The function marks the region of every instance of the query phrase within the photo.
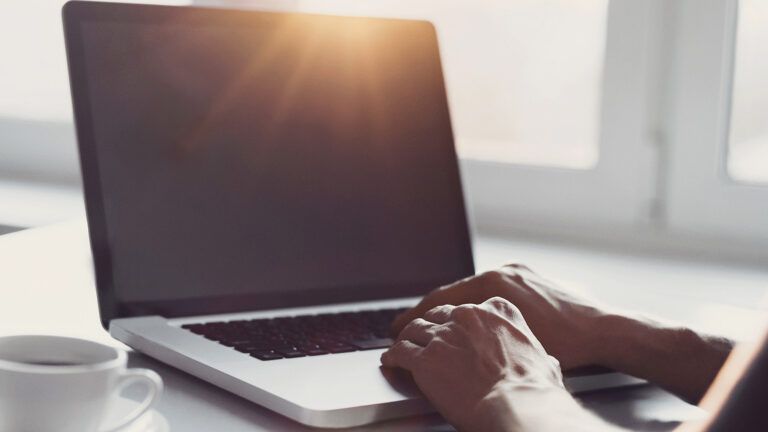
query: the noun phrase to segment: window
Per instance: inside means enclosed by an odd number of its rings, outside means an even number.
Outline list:
[[[292,10],[427,19],[435,23],[438,30],[457,144],[461,156],[469,159],[582,169],[593,168],[599,156],[600,106],[608,0],[424,0],[408,1],[386,0],[303,0],[283,7]],[[240,5],[244,2],[197,1],[198,4]],[[273,7],[275,3],[255,0],[248,4]]]
[[[79,176],[61,17],[61,8],[66,0],[1,0],[0,8],[0,50],[3,54],[3,61],[0,70],[0,181],[13,183],[20,181],[46,184],[55,188],[66,187],[66,196],[78,196],[70,190],[79,186]],[[35,217],[34,220],[57,220],[53,214],[51,218]],[[62,217],[71,217],[72,211],[64,211]],[[40,208],[45,208],[48,213],[51,206],[41,204]],[[76,202],[67,207],[76,207]],[[176,3],[189,3],[180,0]]]
[[[437,24],[449,98],[471,216],[481,229],[538,235],[604,239],[653,244],[690,243],[690,250],[721,249],[726,244],[768,256],[768,59],[762,52],[768,41],[768,5],[762,0],[469,0],[175,0],[171,3],[289,11],[428,19]],[[0,25],[4,32],[0,45],[7,58],[0,73],[0,177],[31,177],[48,181],[78,178],[60,19],[61,0],[6,0],[0,3]]]
[[[754,256],[765,256],[768,249],[768,185],[761,183],[768,165],[761,136],[766,130],[762,124],[753,123],[753,116],[765,115],[765,108],[760,108],[760,93],[765,94],[765,78],[756,74],[762,58],[746,59],[761,30],[754,27],[765,25],[758,13],[765,8],[760,1],[712,0],[705,1],[685,0],[679,3],[674,22],[674,49],[670,56],[670,87],[668,103],[670,107],[667,126],[668,168],[665,188],[667,208],[666,223],[671,231],[712,239],[719,248],[738,242]],[[753,12],[759,15],[743,18]],[[763,23],[754,25],[753,18]],[[753,136],[758,143],[750,143]]]
[[[4,0],[0,5],[0,26],[3,30],[3,37],[0,37],[0,50],[5,58],[0,73],[0,117],[8,118],[65,121],[71,121],[71,113],[65,55],[64,51],[60,8],[64,1]]]
[[[441,31],[441,40],[458,147],[461,155],[466,158],[533,165],[586,169],[595,167],[598,157],[600,102],[608,0],[530,0],[514,1],[498,0],[481,2],[468,2],[437,18],[436,22]]]
[[[647,225],[654,197],[654,150],[648,143],[647,125],[651,118],[647,107],[649,90],[655,83],[653,60],[655,48],[653,22],[657,10],[652,3],[623,0],[606,2],[587,1],[569,2],[556,12],[553,2],[549,2],[549,23],[558,23],[550,32],[557,34],[549,39],[541,32],[540,38],[548,42],[530,49],[539,51],[529,67],[542,69],[537,78],[521,75],[521,86],[531,85],[538,86],[519,99],[510,99],[510,106],[522,111],[531,105],[530,117],[517,118],[515,109],[504,113],[507,122],[514,126],[518,120],[523,123],[519,136],[495,145],[497,156],[493,158],[493,147],[481,141],[472,149],[473,141],[462,142],[468,195],[478,224],[493,229],[551,235],[580,233],[600,236]],[[503,78],[517,86],[515,67],[526,63],[509,58],[509,71]],[[511,10],[527,2],[505,2]],[[546,59],[559,56],[563,60],[549,65]],[[579,127],[569,128],[569,120],[578,121]],[[572,51],[578,59],[571,62],[569,55]],[[571,160],[570,164],[559,163],[560,158]],[[501,150],[504,145],[509,146],[506,155]],[[527,155],[518,153],[534,147]],[[560,20],[571,22],[564,26]],[[597,77],[599,85],[592,84]]]
[[[765,50],[768,45],[768,2],[761,0],[741,0],[739,7],[736,40],[734,73],[730,129],[730,142],[728,152],[728,173],[734,180],[751,183],[768,183],[768,55]]]
[[[649,21],[652,9],[645,3],[628,0],[492,0],[339,0],[253,1],[201,0],[194,4],[298,11],[422,18],[435,22],[439,32],[449,95],[469,201],[479,224],[500,224],[537,230],[541,221],[630,225],[642,219],[652,187],[652,154],[644,147],[645,97],[647,78]],[[33,43],[9,50],[20,60],[4,74],[1,90],[11,95],[0,107],[0,121],[15,121],[18,128],[0,127],[0,133],[17,132],[6,141],[14,157],[5,159],[14,169],[21,165],[46,177],[58,169],[71,177],[77,176],[59,13],[62,1],[36,2],[14,0],[1,4],[8,27],[28,32]],[[52,123],[59,128],[60,137],[42,134]]]

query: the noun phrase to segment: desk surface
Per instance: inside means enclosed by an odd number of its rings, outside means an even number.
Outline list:
[[[476,261],[480,270],[495,267],[511,259],[519,259],[552,278],[605,302],[670,318],[707,330],[738,337],[750,337],[762,320],[762,312],[757,308],[768,290],[768,270],[617,255],[603,252],[504,240],[480,238],[476,243]],[[84,222],[74,222],[14,233],[0,237],[0,323],[0,335],[28,333],[60,334],[90,339],[118,346],[99,325],[90,254]],[[158,408],[175,431],[225,430],[233,432],[271,430],[310,430],[193,377],[137,353],[131,353],[130,362],[133,366],[148,367],[157,370],[166,381],[167,390]],[[637,430],[659,431],[673,429],[677,422],[701,415],[697,409],[652,386],[600,392],[579,396],[586,406],[611,422]],[[453,430],[434,415],[370,426],[360,430]]]

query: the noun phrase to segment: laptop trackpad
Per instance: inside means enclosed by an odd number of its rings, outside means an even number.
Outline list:
[[[304,408],[324,411],[376,406],[380,409],[387,410],[386,406],[396,407],[402,412],[403,408],[414,413],[421,413],[433,411],[424,399],[411,377],[406,371],[381,367],[379,358],[383,350],[372,350],[348,353],[267,361],[253,359],[240,363],[243,367],[241,376],[254,385]]]

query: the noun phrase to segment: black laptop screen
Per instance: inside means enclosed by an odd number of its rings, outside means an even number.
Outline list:
[[[159,313],[168,316],[421,294],[474,272],[436,38],[431,25],[421,22],[124,5],[124,13],[87,14],[73,18],[68,42],[75,100],[92,240],[96,257],[99,292],[117,305],[117,315]]]

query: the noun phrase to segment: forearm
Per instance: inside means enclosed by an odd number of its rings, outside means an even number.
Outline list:
[[[676,394],[689,402],[698,402],[714,379],[733,347],[733,343],[727,339],[704,335],[687,328],[670,326],[643,318],[613,315],[601,318],[600,326],[602,335],[599,347],[596,347],[600,363],[611,368],[648,380]]]
[[[543,432],[555,431],[586,432],[617,432],[619,429],[606,423],[583,408],[566,390],[558,388],[536,388],[502,385],[483,400],[481,409],[485,411],[478,417],[486,419],[484,424],[478,425],[472,425],[471,430],[479,430],[495,432],[517,431],[524,432],[528,431]]]

